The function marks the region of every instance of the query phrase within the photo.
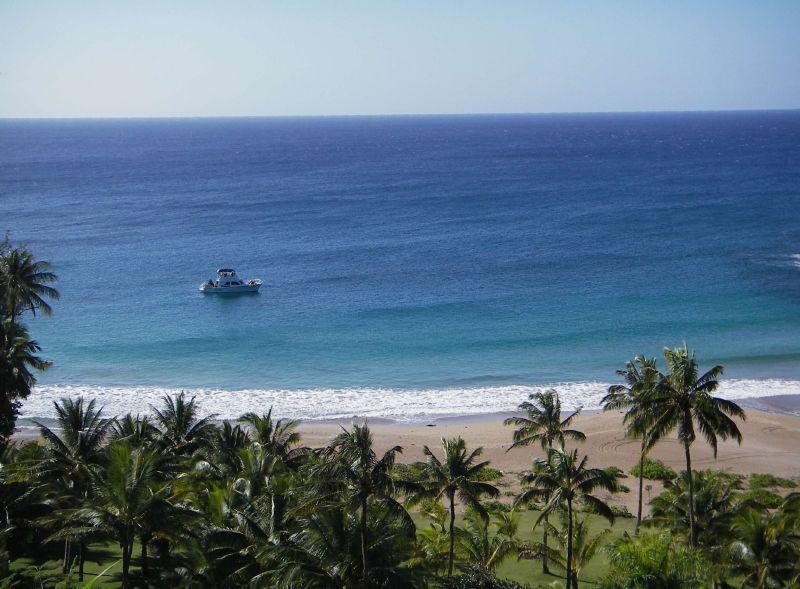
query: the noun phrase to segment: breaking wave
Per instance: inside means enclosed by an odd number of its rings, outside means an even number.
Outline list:
[[[249,411],[264,412],[272,405],[277,416],[308,420],[346,419],[354,417],[383,418],[404,422],[414,422],[432,418],[478,415],[512,411],[532,393],[550,388],[558,389],[565,410],[581,406],[587,409],[597,409],[609,383],[591,381],[587,382],[563,382],[540,386],[516,385],[480,387],[424,389],[358,388],[292,390],[288,389],[251,389],[235,390],[185,389],[188,394],[195,395],[203,412],[216,414],[221,419],[234,419]],[[50,418],[54,416],[53,401],[61,397],[78,397],[93,398],[106,408],[106,414],[148,413],[151,405],[159,405],[162,395],[177,394],[182,389],[154,387],[117,387],[78,385],[39,385],[22,407],[21,418]],[[754,398],[800,393],[800,381],[777,379],[732,379],[721,382],[718,395],[728,399]]]

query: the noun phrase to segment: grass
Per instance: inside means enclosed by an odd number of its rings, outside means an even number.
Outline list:
[[[552,567],[554,574],[544,575],[541,571],[541,562],[537,560],[508,560],[499,567],[498,576],[534,586],[541,584],[548,584],[563,577],[561,572]],[[613,526],[609,526],[608,522],[603,518],[598,516],[589,516],[590,535],[594,535],[607,528],[612,529],[607,538],[607,542],[614,541],[626,532],[633,534],[636,519],[626,518],[617,518]],[[608,570],[605,556],[600,551],[583,570],[580,577],[580,582],[597,582]],[[535,532],[531,531],[539,512],[529,511],[521,514],[520,523],[520,536],[526,540],[541,540],[541,529],[537,528]]]
[[[118,545],[113,543],[90,545],[84,567],[85,575],[83,583],[87,583],[102,573],[106,572],[94,585],[95,589],[107,589],[118,588],[120,584],[119,577],[122,569],[120,549]],[[62,574],[61,563],[57,555],[60,551],[45,550],[39,558],[27,557],[17,559],[11,562],[11,573],[23,577],[30,582],[20,586],[50,588],[65,580],[65,575]],[[133,558],[132,571],[134,575],[138,574],[139,559]],[[72,575],[77,587],[82,586],[77,581],[77,568],[75,568]]]

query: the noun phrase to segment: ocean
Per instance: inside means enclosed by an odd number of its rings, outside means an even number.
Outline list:
[[[800,392],[800,111],[766,112],[470,116],[0,121],[0,228],[55,265],[61,294],[52,317],[29,318],[29,328],[53,364],[22,409],[25,417],[48,417],[56,397],[81,394],[96,397],[112,413],[146,411],[162,394],[185,390],[196,394],[204,409],[228,418],[274,405],[279,414],[304,418],[367,416],[405,420],[510,410],[537,388],[556,386],[569,406],[594,407],[627,358],[689,343],[704,366],[725,365],[722,394],[734,398]],[[200,294],[196,288],[222,265],[265,282],[260,294],[225,298]]]

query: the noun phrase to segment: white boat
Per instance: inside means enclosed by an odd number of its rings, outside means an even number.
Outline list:
[[[243,280],[237,276],[235,270],[228,268],[221,268],[217,270],[218,277],[216,280],[210,279],[199,286],[199,291],[203,293],[224,294],[253,293],[258,292],[262,284],[261,279],[251,279]]]

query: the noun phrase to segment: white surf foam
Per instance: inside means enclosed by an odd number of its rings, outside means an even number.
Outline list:
[[[565,410],[580,406],[596,410],[610,383],[593,382],[563,382],[540,386],[508,386],[432,389],[349,388],[292,390],[270,389],[223,390],[201,389],[187,389],[188,394],[195,395],[204,413],[217,413],[220,419],[234,419],[249,411],[264,412],[272,405],[277,416],[306,420],[339,419],[355,417],[387,418],[399,421],[419,421],[430,418],[453,416],[465,416],[512,411],[533,392],[554,388],[558,390]],[[106,414],[148,413],[150,405],[159,405],[162,395],[176,395],[181,389],[150,387],[118,387],[63,385],[37,386],[22,408],[21,417],[26,418],[48,418],[54,416],[53,401],[61,397],[76,397],[93,398],[106,407]],[[800,393],[800,381],[776,379],[732,379],[722,381],[718,394],[724,398],[737,399]]]

